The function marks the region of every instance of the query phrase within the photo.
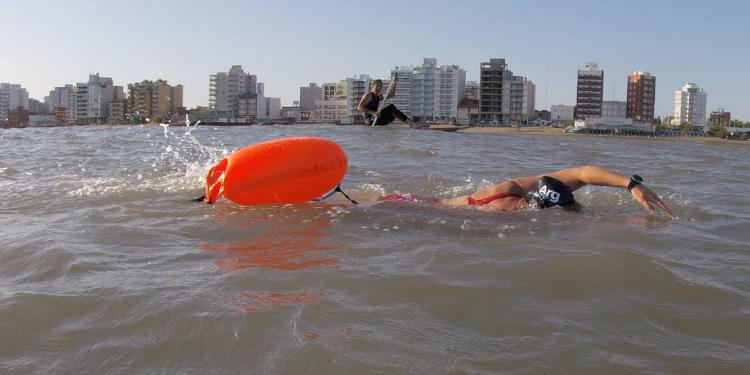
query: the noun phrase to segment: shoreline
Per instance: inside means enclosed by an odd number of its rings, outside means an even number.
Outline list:
[[[639,136],[633,135],[588,134],[564,133],[564,128],[542,127],[524,127],[520,128],[510,127],[479,127],[475,126],[456,130],[457,132],[464,133],[474,133],[500,135],[548,136],[581,137],[616,138],[668,141],[684,141],[698,143],[725,144],[750,145],[750,141],[734,140],[728,140],[715,137],[690,137],[686,136],[668,137]]]

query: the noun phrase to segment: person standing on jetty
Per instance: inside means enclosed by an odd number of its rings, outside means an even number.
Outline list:
[[[392,103],[379,110],[380,102],[395,96],[396,87],[399,75],[395,74],[389,89],[385,97],[380,93],[382,89],[383,84],[382,80],[377,79],[372,82],[370,87],[370,91],[364,94],[359,103],[357,110],[363,114],[367,125],[387,125],[394,121],[396,118],[414,128],[419,128],[419,125],[399,110]]]

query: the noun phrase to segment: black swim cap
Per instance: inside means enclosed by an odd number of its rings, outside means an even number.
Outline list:
[[[581,206],[574,200],[574,196],[571,190],[561,181],[552,177],[544,176],[539,179],[536,191],[531,193],[529,199],[531,201],[533,200],[541,208],[546,208],[558,205],[567,210],[578,210]]]

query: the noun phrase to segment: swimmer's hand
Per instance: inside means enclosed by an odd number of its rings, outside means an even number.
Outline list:
[[[634,198],[645,208],[651,213],[655,213],[654,205],[658,207],[671,219],[677,219],[671,211],[662,201],[658,196],[645,186],[639,184],[633,187],[630,191]]]

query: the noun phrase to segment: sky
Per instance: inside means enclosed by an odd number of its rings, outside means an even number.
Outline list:
[[[503,58],[515,75],[526,76],[536,84],[536,109],[546,109],[555,104],[575,105],[577,71],[587,62],[597,62],[605,74],[605,100],[626,100],[627,75],[639,69],[656,76],[656,116],[673,115],[674,91],[691,81],[708,92],[708,112],[722,107],[743,121],[750,121],[750,3],[742,0],[710,1],[558,1],[509,0],[423,1],[332,1],[251,1],[247,0],[183,1],[38,0],[30,2],[0,0],[0,82],[20,83],[34,99],[42,100],[54,87],[87,81],[90,73],[113,78],[115,85],[159,79],[184,86],[184,105],[189,108],[208,105],[209,76],[238,64],[265,84],[266,96],[279,97],[285,106],[299,99],[299,88],[315,81],[318,85],[362,74],[387,79],[393,66],[420,65],[425,57],[437,58],[439,65],[458,65],[466,70],[467,80],[479,80],[479,64],[492,58]]]

